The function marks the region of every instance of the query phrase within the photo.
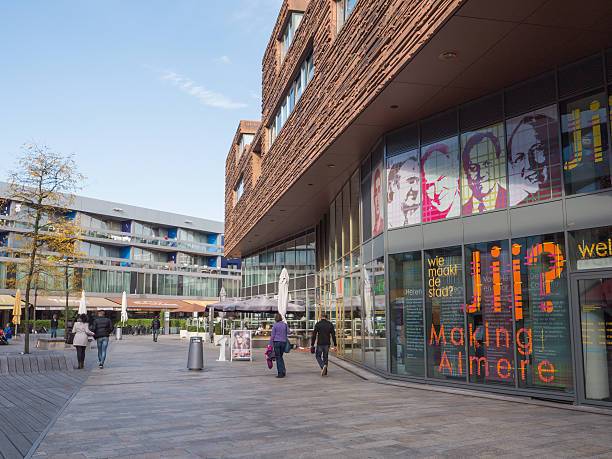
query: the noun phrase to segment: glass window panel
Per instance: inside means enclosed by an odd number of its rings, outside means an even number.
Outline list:
[[[563,154],[563,163],[566,194],[572,194],[593,191],[610,187],[610,158],[608,129],[606,125],[608,117],[605,94],[601,92],[573,100],[560,105]]]
[[[612,278],[598,278],[578,280],[578,293],[581,322],[585,394],[586,399],[612,402],[612,291]]]
[[[379,257],[373,264],[373,272],[374,278],[373,289],[374,297],[375,351],[375,360],[376,368],[387,371],[387,345],[386,332],[387,328],[386,323],[386,303],[385,272],[384,257]]]
[[[374,281],[373,274],[373,266],[370,262],[368,265],[364,265],[363,274],[363,285],[362,290],[363,294],[362,303],[363,331],[364,340],[363,351],[363,358],[364,364],[375,368],[375,346],[374,342],[375,338],[374,291],[373,285]]]
[[[371,208],[372,210],[371,201],[371,177],[369,174],[363,181],[361,185],[361,200],[362,236],[362,240],[366,241],[371,238],[372,229]]]
[[[425,290],[426,331],[427,341],[427,372],[429,376],[437,379],[459,381],[465,381],[466,361],[465,346],[460,339],[465,326],[464,322],[463,267],[461,247],[452,247],[425,251],[424,264]]]
[[[573,381],[569,321],[569,308],[567,290],[567,273],[564,240],[563,233],[514,239],[511,246],[514,285],[513,296],[516,327],[516,345],[518,360],[516,364],[516,371],[519,387],[560,390],[568,392],[573,391]]]
[[[468,372],[470,382],[485,384],[497,384],[514,385],[514,341],[512,303],[512,292],[509,245],[507,240],[475,244],[465,246],[465,254],[467,331],[463,334],[468,346]]]
[[[387,220],[388,228],[396,228],[421,222],[420,177],[419,159],[418,150],[414,150],[391,157],[387,159]]]
[[[342,255],[349,253],[351,248],[350,245],[350,229],[351,231],[350,222],[350,182],[348,182],[343,186],[342,199],[342,226],[343,230],[342,235]]]
[[[572,269],[579,270],[603,268],[612,268],[612,226],[576,231],[570,233],[570,258],[572,265]]]
[[[351,238],[351,248],[354,249],[360,246],[360,232],[359,209],[359,192],[360,188],[359,177],[359,171],[356,171],[352,176],[350,182],[350,202]]]
[[[336,238],[335,234],[336,230],[336,218],[335,201],[331,203],[329,214],[329,229],[328,233],[329,249],[329,263],[334,263],[336,258],[336,247],[335,242]]]
[[[390,307],[391,367],[392,373],[414,376],[424,376],[424,340],[422,275],[421,252],[389,254]]]
[[[383,231],[384,210],[383,183],[383,164],[381,160],[374,166],[372,173],[371,207],[372,229],[371,237],[375,237]]]
[[[423,222],[432,221],[459,216],[461,206],[459,181],[459,145],[457,137],[453,137],[422,148],[421,153],[421,165]]]
[[[504,126],[502,122],[476,131],[461,134],[462,154],[462,206],[463,216],[503,208],[507,206],[506,163]]]
[[[342,241],[343,229],[342,206],[342,192],[336,197],[335,204],[335,209],[336,213],[335,222],[336,223],[335,234],[336,257],[342,257]]]
[[[560,155],[558,135],[558,120],[556,104],[548,107],[524,114],[507,121],[508,141],[509,193],[510,205],[518,205],[560,197],[562,193]]]

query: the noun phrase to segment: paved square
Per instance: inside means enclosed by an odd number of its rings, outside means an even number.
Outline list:
[[[548,457],[612,457],[612,416],[595,414],[461,395],[398,387],[365,380],[332,364],[328,377],[322,378],[310,353],[293,352],[287,356],[287,379],[277,379],[275,370],[267,370],[262,350],[255,350],[255,362],[215,362],[219,350],[206,347],[204,372],[190,372],[185,369],[188,343],[163,335],[157,344],[148,337],[130,337],[120,342],[112,341],[107,365],[104,370],[93,369],[85,384],[40,444],[35,456],[79,458],[88,457],[289,457],[510,457],[525,456]]]

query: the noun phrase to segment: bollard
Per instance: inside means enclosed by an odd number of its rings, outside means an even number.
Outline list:
[[[116,330],[116,339],[118,340],[122,340],[122,327],[117,327]]]
[[[227,337],[223,336],[218,342],[219,347],[220,345],[219,357],[216,361],[227,361],[226,358],[225,352],[226,348]]]
[[[203,348],[202,337],[198,336],[190,338],[187,367],[190,370],[203,370]]]

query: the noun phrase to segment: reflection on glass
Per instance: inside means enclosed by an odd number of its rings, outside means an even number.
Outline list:
[[[573,391],[573,382],[569,322],[569,308],[567,292],[567,271],[565,255],[564,237],[562,233],[513,239],[511,248],[514,285],[513,297],[516,326],[516,347],[518,359],[516,366],[516,371],[519,387]]]
[[[373,272],[372,265],[370,262],[367,266],[363,265],[362,309],[364,341],[363,348],[364,364],[374,368],[375,364],[375,359],[374,355],[375,351],[374,343],[375,335],[374,312],[373,281]]]
[[[391,360],[391,373],[415,376],[424,376],[424,344],[422,276],[421,253],[416,251],[411,253],[389,254],[390,306]]]
[[[372,237],[374,237],[383,231],[384,206],[383,187],[383,164],[381,160],[373,169],[372,174],[372,187],[371,194],[372,200],[371,204],[372,220]]]
[[[351,328],[352,358],[357,361],[361,362],[363,360],[362,343],[363,335],[362,337],[361,292],[361,279],[360,272],[358,271],[351,275],[352,280],[351,305]]]
[[[507,206],[506,173],[504,143],[504,127],[502,122],[473,132],[461,134],[462,152],[462,207],[463,215],[468,215],[503,208]]]
[[[607,123],[607,115],[605,93],[602,92],[561,104],[560,108],[561,116],[563,154],[563,164],[566,194],[572,194],[593,191],[610,187],[610,160]]]
[[[606,401],[612,402],[612,379],[610,371],[612,370],[612,278],[595,278],[578,281],[578,289],[581,320],[585,393],[587,399]]]
[[[459,178],[459,147],[458,138],[454,137],[426,147],[422,149],[421,162],[421,172],[423,196],[423,221],[426,222],[459,216],[460,209]]]
[[[570,232],[570,252],[572,265],[572,269],[581,270],[603,268],[612,268],[612,226],[603,227]]]
[[[461,337],[464,326],[463,297],[463,267],[461,247],[452,247],[425,251],[424,263],[425,283],[425,302],[427,349],[427,370],[428,376],[440,379],[465,380],[465,348]]]
[[[361,185],[361,196],[362,210],[361,214],[362,222],[362,229],[361,233],[364,241],[370,239],[372,232],[372,217],[371,194],[371,176],[368,175],[363,181]]]
[[[375,363],[377,368],[383,370],[387,371],[387,351],[386,328],[385,283],[385,274],[384,257],[379,257],[373,264],[373,278],[374,310],[375,342]]]
[[[387,218],[388,228],[395,228],[413,224],[420,223],[421,219],[420,212],[420,179],[418,149],[391,157],[387,159]]]
[[[508,141],[510,205],[517,205],[540,201],[561,196],[561,174],[560,155],[558,137],[558,119],[556,105],[548,107],[524,114],[507,121],[507,127],[509,135]]]
[[[468,346],[468,372],[470,382],[489,384],[501,384],[514,385],[514,372],[513,327],[510,260],[508,241],[494,241],[494,242],[465,245],[466,295],[467,331],[465,335]]]

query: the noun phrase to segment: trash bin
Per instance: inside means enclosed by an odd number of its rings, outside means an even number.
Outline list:
[[[187,368],[190,370],[203,370],[203,348],[202,337],[198,336],[190,338],[188,357]]]
[[[121,340],[122,338],[122,327],[116,327],[116,338],[117,340]]]

